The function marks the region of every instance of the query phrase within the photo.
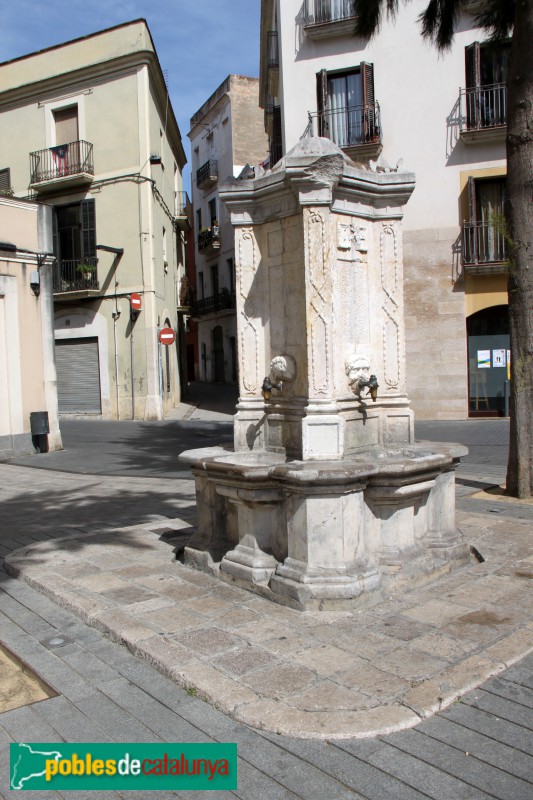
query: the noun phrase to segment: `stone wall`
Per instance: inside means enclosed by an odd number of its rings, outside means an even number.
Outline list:
[[[231,75],[231,99],[233,138],[233,164],[244,166],[247,162],[252,165],[261,163],[268,154],[268,139],[264,130],[263,113],[259,106],[259,79],[242,76]]]
[[[417,419],[465,419],[468,415],[467,348],[464,288],[457,269],[458,255],[456,245],[459,228],[404,231],[404,286],[408,395]]]

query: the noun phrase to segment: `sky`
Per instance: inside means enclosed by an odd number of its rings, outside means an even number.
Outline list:
[[[232,73],[257,77],[259,73],[259,34],[260,0],[115,0],[12,0],[0,0],[0,62],[8,60],[138,18],[143,18],[147,21],[163,71],[168,73],[169,94],[180,129],[185,151],[190,162],[190,150],[187,136],[190,118],[228,75]]]

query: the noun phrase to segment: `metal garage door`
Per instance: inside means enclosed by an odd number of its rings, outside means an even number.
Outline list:
[[[97,338],[55,340],[59,414],[101,414],[101,408],[98,342]]]

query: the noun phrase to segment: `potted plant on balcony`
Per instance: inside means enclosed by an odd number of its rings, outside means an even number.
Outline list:
[[[84,263],[81,263],[76,266],[76,272],[84,282],[89,287],[94,283],[94,279],[97,269],[96,265]]]

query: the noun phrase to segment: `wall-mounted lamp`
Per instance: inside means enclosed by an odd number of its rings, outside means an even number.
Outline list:
[[[273,383],[268,375],[264,379],[261,390],[262,395],[265,401],[269,401],[273,389],[280,391],[282,391],[283,385],[281,381],[278,383]]]
[[[371,374],[367,382],[360,378],[358,382],[359,389],[360,388],[368,387],[367,395],[371,395],[370,396],[373,402],[376,402],[379,385],[377,381],[376,375]]]
[[[40,275],[38,271],[32,271],[30,274],[30,286],[32,291],[36,297],[40,295]]]

